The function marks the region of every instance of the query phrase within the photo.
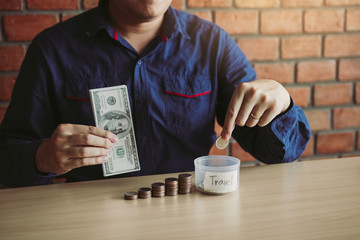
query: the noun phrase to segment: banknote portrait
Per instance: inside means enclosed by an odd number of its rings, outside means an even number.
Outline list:
[[[131,123],[129,117],[123,112],[114,110],[106,113],[102,115],[99,121],[99,127],[109,131],[117,135],[119,139],[124,138],[129,132],[131,128]]]

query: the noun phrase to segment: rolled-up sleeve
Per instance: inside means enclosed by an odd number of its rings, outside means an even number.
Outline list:
[[[311,133],[309,124],[303,111],[299,106],[295,105],[291,98],[291,104],[287,111],[274,118],[271,123],[264,127],[257,126],[250,128],[246,126],[242,127],[236,126],[233,132],[232,136],[240,145],[244,150],[248,152],[258,160],[268,164],[277,163],[291,162],[295,160],[303,153],[310,138]],[[221,72],[219,87],[220,85],[217,113],[217,119],[220,125],[223,125],[228,105],[232,95],[237,85],[242,82],[252,81],[256,79],[256,73],[244,54],[233,40],[226,36],[227,42],[226,47],[224,47],[224,52],[221,67]]]

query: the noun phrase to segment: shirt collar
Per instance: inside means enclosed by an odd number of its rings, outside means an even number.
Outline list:
[[[190,38],[190,37],[186,31],[185,27],[183,23],[184,19],[182,19],[179,15],[180,11],[174,9],[170,6],[166,12],[165,13],[163,27],[163,31],[166,37],[169,39],[177,33],[181,34],[184,38]]]
[[[90,18],[88,22],[88,29],[87,34],[90,36],[95,36],[99,31],[104,29],[108,31],[109,32],[113,30],[113,28],[107,16],[105,6],[108,1],[109,0],[100,0],[97,9],[96,7],[90,16]]]
[[[94,11],[89,22],[89,27],[87,33],[90,36],[94,36],[100,31],[104,29],[110,34],[114,32],[114,30],[112,26],[106,13],[106,9],[105,7],[108,0],[100,0],[98,6]],[[190,38],[190,37],[185,30],[185,26],[183,24],[179,15],[179,11],[174,9],[170,6],[164,15],[163,32],[167,39],[177,35],[177,33],[181,34],[185,38]]]

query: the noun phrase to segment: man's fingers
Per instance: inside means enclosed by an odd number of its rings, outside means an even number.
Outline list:
[[[67,149],[66,150],[66,154],[68,158],[85,158],[102,156],[106,156],[109,152],[110,150],[108,149],[96,147],[84,147],[78,146],[80,147],[71,147]]]
[[[269,109],[265,111],[262,116],[258,123],[258,125],[262,127],[265,126],[271,122],[280,112],[273,109]]]
[[[88,133],[101,137],[107,138],[111,140],[112,142],[116,142],[118,139],[118,137],[114,134],[109,131],[99,128],[92,126],[82,126],[85,127],[84,131],[88,131]]]
[[[101,147],[109,149],[113,146],[113,142],[112,142],[107,138],[99,137],[95,135],[89,134],[81,134],[77,135],[71,135],[68,144],[71,146],[88,146]]]
[[[69,169],[79,168],[80,167],[94,165],[101,164],[107,161],[107,157],[105,156],[98,156],[96,157],[83,158],[79,158],[69,159],[68,162],[67,166],[68,164]]]
[[[63,124],[58,126],[65,132],[69,132],[69,133],[77,135],[78,134],[90,134],[101,137],[106,138],[107,138],[113,142],[116,142],[118,139],[118,137],[114,134],[106,130],[92,126],[81,125],[75,124]]]
[[[254,103],[251,101],[244,101],[243,105],[241,106],[237,117],[235,121],[236,124],[240,126],[244,126],[247,122],[251,114],[253,110],[254,112]]]
[[[242,91],[237,91],[237,89],[236,89],[233,95],[229,104],[225,118],[224,123],[223,129],[221,133],[222,138],[226,140],[229,140],[233,131],[235,127],[235,122],[240,108],[243,100],[243,95]]]

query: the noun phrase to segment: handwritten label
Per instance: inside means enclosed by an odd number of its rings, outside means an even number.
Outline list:
[[[230,172],[207,172],[205,173],[205,177],[203,183],[204,187],[204,191],[208,192],[219,193],[224,193],[231,192],[236,190],[238,185],[238,180],[237,171],[232,171]]]

